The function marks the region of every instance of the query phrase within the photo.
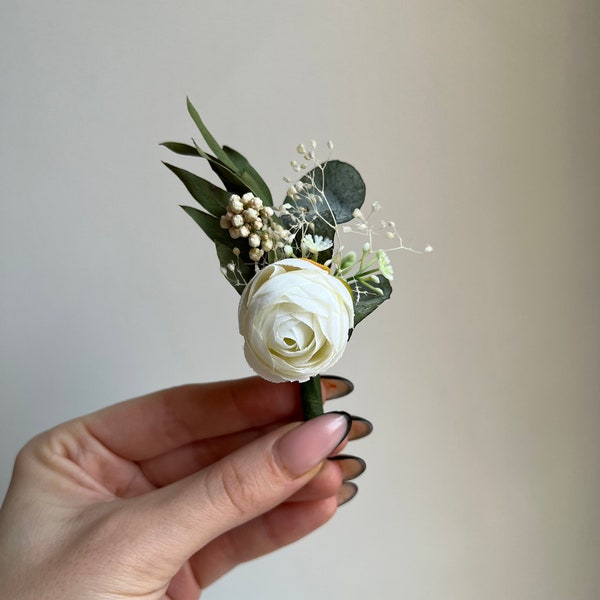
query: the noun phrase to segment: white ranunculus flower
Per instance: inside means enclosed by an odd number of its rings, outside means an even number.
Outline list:
[[[238,314],[240,332],[245,339],[244,352],[249,365],[262,377],[272,382],[293,381],[305,381],[332,366],[343,355],[348,339],[348,334],[354,323],[354,307],[351,293],[345,283],[330,274],[326,268],[306,259],[289,258],[268,265],[255,275],[246,287],[241,297]]]

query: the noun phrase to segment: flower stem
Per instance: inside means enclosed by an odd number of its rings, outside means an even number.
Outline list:
[[[301,401],[303,413],[305,421],[323,414],[323,406],[320,376],[317,375],[312,377],[306,382],[300,383]]]

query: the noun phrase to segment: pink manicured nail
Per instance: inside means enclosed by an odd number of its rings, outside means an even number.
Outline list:
[[[286,434],[277,442],[274,450],[276,458],[282,467],[293,476],[297,477],[312,469],[320,463],[339,445],[349,432],[352,423],[350,415],[342,412],[332,412],[312,419]]]

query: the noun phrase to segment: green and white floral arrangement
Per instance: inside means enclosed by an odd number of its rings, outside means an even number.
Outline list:
[[[248,363],[258,375],[272,382],[300,381],[303,412],[306,420],[323,413],[319,374],[334,365],[341,357],[354,328],[392,294],[393,270],[388,253],[398,249],[419,252],[405,246],[393,222],[377,219],[377,226],[372,223],[382,207],[375,201],[366,215],[362,212],[367,190],[358,170],[348,163],[331,159],[332,142],[327,143],[328,157],[323,161],[317,157],[315,140],[296,146],[298,159],[290,161],[295,178],[283,177],[288,190],[283,201],[275,206],[270,189],[245,157],[231,147],[218,145],[188,98],[186,107],[210,151],[205,151],[196,143],[163,142],[163,146],[178,154],[203,158],[223,184],[222,188],[174,164],[164,163],[182,182],[201,207],[181,206],[214,243],[222,274],[241,296],[238,312],[239,330],[244,339],[244,353]],[[364,236],[361,251],[345,251],[340,239],[349,234]],[[378,233],[394,247],[376,250],[372,242]],[[422,252],[432,252],[427,245]]]

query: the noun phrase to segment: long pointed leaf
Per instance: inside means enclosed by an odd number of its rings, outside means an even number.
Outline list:
[[[225,213],[231,193],[221,189],[208,181],[186,170],[165,162],[163,163],[180,179],[194,199],[207,211],[212,215],[218,218]]]
[[[272,206],[273,202],[270,190],[265,182],[259,174],[244,156],[233,148],[226,146],[222,146],[225,152],[235,164],[237,168],[237,172],[245,182],[247,182],[256,195],[262,200],[265,205]]]
[[[168,149],[177,154],[191,156],[198,156],[199,154],[195,147],[187,144],[176,142],[164,142],[159,145],[165,146]]]
[[[220,264],[225,276],[228,281],[241,295],[246,285],[254,275],[252,267],[245,263],[237,256],[233,253],[232,249],[224,244],[217,241],[215,244]],[[236,267],[233,272],[228,269],[228,265],[232,263]]]
[[[230,159],[209,131],[204,124],[197,111],[189,99],[187,97],[187,105],[188,111],[206,142],[209,147],[218,159],[223,162],[226,166],[235,171],[235,164]]]
[[[193,207],[185,206],[180,206],[202,229],[207,236],[214,242],[219,241],[231,247],[233,241],[230,237],[228,231],[220,227],[219,220],[211,215]]]

